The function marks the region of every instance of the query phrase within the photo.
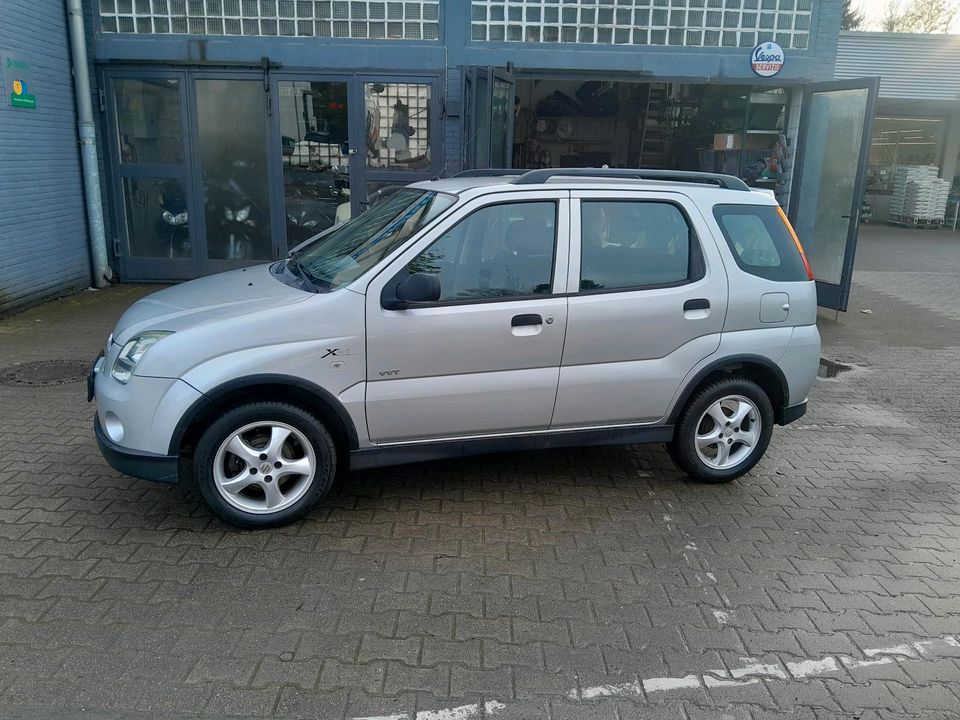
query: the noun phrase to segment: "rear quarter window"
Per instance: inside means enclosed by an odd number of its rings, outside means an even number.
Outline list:
[[[801,254],[774,206],[748,205],[715,205],[713,211],[725,239],[740,269],[750,274],[770,280],[784,282],[807,281],[808,277]]]

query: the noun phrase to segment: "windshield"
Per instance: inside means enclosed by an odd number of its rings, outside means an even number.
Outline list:
[[[412,235],[454,203],[455,197],[435,192],[406,188],[395,192],[357,217],[291,253],[291,257],[315,285],[325,290],[333,290],[350,283],[397,248]]]

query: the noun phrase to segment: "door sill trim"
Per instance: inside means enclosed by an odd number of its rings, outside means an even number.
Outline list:
[[[396,443],[351,451],[350,456],[350,469],[354,470],[494,453],[525,451],[571,447],[657,443],[669,442],[673,437],[674,425],[641,425],[611,426],[596,428],[525,432],[506,435]]]

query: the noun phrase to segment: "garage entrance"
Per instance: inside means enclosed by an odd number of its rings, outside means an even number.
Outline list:
[[[514,105],[513,166],[525,168],[562,167],[594,167],[649,168],[719,172],[738,176],[752,186],[766,188],[774,192],[786,207],[791,167],[789,129],[793,92],[790,88],[660,82],[607,81],[591,79],[518,78]]]

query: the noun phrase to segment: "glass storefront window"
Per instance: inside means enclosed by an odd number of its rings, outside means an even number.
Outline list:
[[[867,173],[867,191],[876,194],[884,194],[892,192],[894,170],[901,165],[940,165],[947,124],[945,118],[918,118],[877,116],[874,121]]]
[[[112,80],[116,111],[116,123],[120,162],[132,164],[180,164],[183,160],[183,146],[181,128],[180,92],[178,80],[166,78],[158,79],[141,79],[124,78]]]
[[[189,216],[187,210],[187,198],[184,186],[180,180],[159,178],[128,178],[123,178],[123,197],[130,257],[180,259],[193,255],[189,236]]]
[[[429,139],[429,124],[431,88],[428,84],[394,83],[366,83],[364,87],[366,164],[368,168],[420,171],[429,170],[431,166],[431,151]]]
[[[210,259],[245,260],[266,260],[272,257],[266,151],[265,112],[262,80],[197,79],[196,86],[200,163],[205,202],[207,253]]]
[[[350,219],[350,195],[347,84],[343,82],[315,82],[279,81],[278,86],[280,124],[287,244],[292,247],[333,225]]]

